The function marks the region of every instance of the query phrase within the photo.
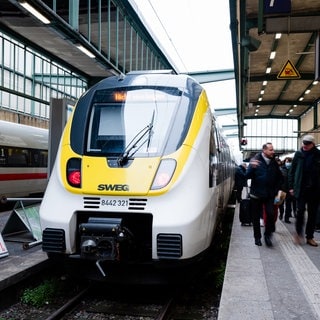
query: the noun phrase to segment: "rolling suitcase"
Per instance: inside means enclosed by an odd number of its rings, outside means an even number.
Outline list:
[[[252,225],[252,221],[250,203],[250,199],[248,198],[242,200],[240,203],[239,214],[240,221],[242,226],[250,226]]]
[[[250,204],[250,200],[249,195],[248,188],[246,188],[247,198],[241,200],[239,210],[239,218],[242,226],[251,226],[252,224],[252,220]]]

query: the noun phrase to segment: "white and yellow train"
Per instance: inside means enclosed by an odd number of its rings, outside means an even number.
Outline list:
[[[106,78],[91,88],[79,99],[62,136],[56,160],[40,209],[41,226],[43,231],[43,250],[51,257],[67,257],[90,261],[102,277],[110,265],[138,264],[167,265],[188,262],[200,257],[210,247],[220,214],[224,212],[233,189],[234,179],[234,163],[232,155],[213,117],[206,94],[202,86],[189,76],[152,72],[133,72],[123,76]]]

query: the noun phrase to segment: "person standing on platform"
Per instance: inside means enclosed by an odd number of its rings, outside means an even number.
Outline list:
[[[311,135],[307,135],[302,138],[302,146],[294,155],[288,177],[289,189],[290,194],[297,199],[297,205],[296,222],[295,226],[296,232],[294,236],[294,242],[297,244],[302,244],[304,221],[305,223],[305,211],[307,207],[307,220],[305,228],[306,243],[317,248],[318,244],[314,239],[314,235],[317,211],[320,201],[319,191],[320,189],[320,150],[317,149],[315,145],[315,138]]]
[[[236,196],[236,200],[240,203],[242,199],[242,194],[243,188],[247,186],[247,181],[245,177],[246,169],[246,165],[247,164],[243,163],[236,167],[235,176],[235,182]]]
[[[284,214],[284,221],[287,223],[291,223],[290,218],[292,217],[296,217],[296,199],[290,194],[288,186],[288,174],[292,164],[292,158],[290,157],[286,157],[283,162],[284,163],[282,167],[281,168],[282,173],[284,177],[284,182],[282,187],[282,191],[286,192],[286,196],[284,202],[284,210],[281,212],[280,210],[280,220],[282,220],[283,216],[283,212]]]
[[[284,202],[282,202],[282,203],[278,205],[276,203],[275,205],[277,208],[277,214],[278,212],[279,210],[279,219],[282,220],[284,213],[285,209],[284,208]],[[287,172],[284,172],[283,164],[281,160],[281,159],[277,158],[279,159],[276,159],[277,161],[284,178],[283,184],[284,183],[285,183],[285,173]],[[284,191],[286,190],[283,190],[284,186],[285,185],[282,185],[281,188],[282,191]]]
[[[251,159],[246,172],[246,178],[251,180],[250,197],[252,217],[253,219],[253,230],[255,242],[255,245],[262,246],[261,237],[260,217],[264,205],[266,215],[266,221],[264,235],[265,242],[268,247],[272,247],[272,234],[275,230],[274,207],[274,200],[279,191],[283,181],[283,177],[278,164],[274,158],[275,152],[271,142],[267,142],[262,147],[262,152],[258,153]]]

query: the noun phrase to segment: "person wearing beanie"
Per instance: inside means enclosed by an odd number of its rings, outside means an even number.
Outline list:
[[[297,200],[297,212],[295,225],[296,233],[294,236],[294,242],[297,244],[302,244],[304,223],[305,223],[305,211],[307,208],[307,219],[305,227],[305,231],[306,241],[310,246],[317,247],[318,243],[314,239],[314,232],[315,228],[317,211],[320,201],[319,193],[320,183],[320,150],[317,149],[315,145],[315,138],[311,135],[306,135],[302,137],[302,145],[300,150],[296,151],[293,158],[291,167],[288,174],[288,181],[289,191]]]

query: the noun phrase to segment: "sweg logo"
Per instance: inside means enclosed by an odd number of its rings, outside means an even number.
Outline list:
[[[100,191],[129,191],[129,186],[125,184],[99,184],[97,190]]]

